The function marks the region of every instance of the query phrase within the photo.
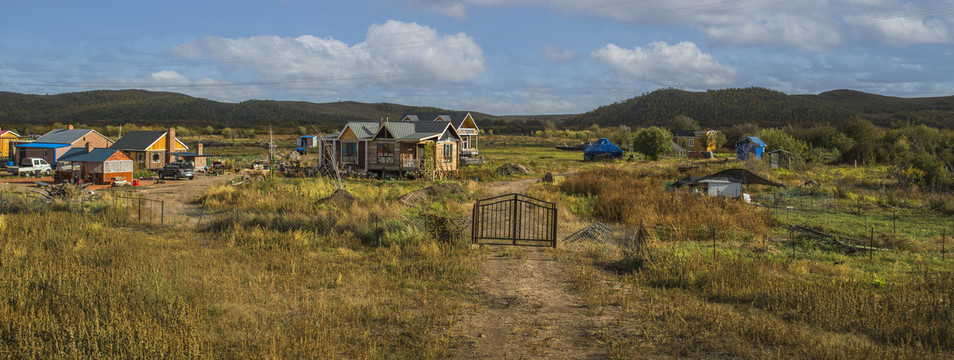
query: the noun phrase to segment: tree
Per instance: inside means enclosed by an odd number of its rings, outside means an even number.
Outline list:
[[[771,151],[781,149],[797,154],[802,155],[809,148],[808,144],[800,140],[794,138],[783,130],[775,128],[761,129],[757,136],[767,145],[765,151]]]
[[[213,135],[215,131],[213,127],[210,125],[205,127],[205,133],[209,135]]]
[[[673,135],[668,130],[658,127],[653,126],[648,128],[640,129],[636,134],[634,138],[633,148],[653,160],[658,160],[659,156],[671,150],[673,139]]]
[[[671,132],[676,133],[683,130],[695,130],[700,129],[700,125],[693,119],[685,115],[677,115],[668,121],[668,127]]]
[[[232,129],[230,128],[223,128],[221,131],[221,135],[226,138],[233,138],[234,134]]]

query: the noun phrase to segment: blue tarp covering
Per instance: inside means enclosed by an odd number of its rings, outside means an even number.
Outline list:
[[[737,160],[743,161],[747,159],[750,154],[754,154],[756,159],[761,159],[764,149],[767,145],[757,137],[747,137],[737,143]]]
[[[604,157],[622,158],[624,154],[623,150],[611,142],[606,138],[601,138],[584,150],[584,160],[593,160]]]
[[[41,148],[52,149],[65,147],[69,147],[71,144],[49,143],[27,143],[25,144],[21,144],[15,145],[15,147],[22,148]]]

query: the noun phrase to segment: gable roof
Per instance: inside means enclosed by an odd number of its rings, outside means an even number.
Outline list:
[[[424,140],[433,137],[438,137],[446,132],[448,128],[454,129],[450,122],[438,121],[421,121],[417,122],[388,122],[383,125],[392,135],[397,140]],[[457,130],[453,130],[455,134]]]
[[[357,136],[359,140],[365,140],[370,139],[374,137],[378,130],[379,124],[375,122],[348,122],[340,133],[334,134],[333,138],[339,138],[343,133],[344,135],[346,129],[350,128],[353,133]]]
[[[55,129],[35,140],[35,142],[44,143],[60,143],[71,144],[89,134],[90,133],[95,133],[109,140],[108,138],[91,129]]]
[[[168,131],[130,131],[112,145],[111,148],[123,150],[141,151],[145,151],[162,138]],[[179,144],[188,149],[188,147],[177,138],[175,139]]]
[[[60,162],[64,161],[79,162],[105,162],[116,153],[120,151],[119,149],[109,148],[94,148],[88,154],[84,148],[75,148],[68,151],[57,160]]]
[[[3,130],[1,131],[0,132],[0,136],[4,135],[5,134],[10,133],[14,135],[15,136],[20,137],[20,135],[10,130]]]
[[[469,114],[469,112],[423,112],[421,113],[411,113],[402,115],[401,119],[403,120],[407,119],[412,122],[449,122],[453,124],[455,128],[460,128]],[[472,114],[470,118],[473,118]]]
[[[674,137],[695,137],[706,136],[708,133],[714,131],[712,130],[682,130],[675,133]]]
[[[725,181],[738,182],[744,185],[754,184],[758,184],[779,187],[784,187],[784,185],[769,180],[761,177],[745,169],[737,168],[733,169],[728,169],[706,176],[689,176],[673,183],[673,187],[688,186],[693,186],[698,183],[707,180],[721,180]]]

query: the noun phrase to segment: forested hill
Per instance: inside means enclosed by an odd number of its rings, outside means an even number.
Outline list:
[[[103,90],[52,95],[31,95],[7,92],[0,92],[0,124],[45,125],[56,123],[78,123],[94,126],[117,125],[127,123],[147,125],[172,126],[263,127],[270,125],[284,126],[293,125],[315,125],[325,128],[338,127],[348,121],[359,120],[377,121],[381,116],[389,116],[394,119],[407,112],[442,111],[431,107],[420,107],[386,103],[363,103],[348,101],[323,104],[291,101],[251,100],[238,103],[224,103],[176,93],[135,90],[122,90],[112,91]],[[477,118],[495,118],[489,115],[471,112]]]
[[[663,125],[677,115],[685,115],[695,119],[701,126],[721,128],[737,124],[754,123],[764,127],[793,125],[837,124],[857,114],[879,125],[890,126],[913,123],[945,128],[954,128],[954,97],[934,98],[895,98],[847,90],[837,90],[815,95],[787,95],[781,92],[760,88],[746,88],[692,92],[673,89],[661,89],[625,101],[603,106],[568,120],[567,125],[581,127],[597,124],[601,126],[626,125],[632,127]]]

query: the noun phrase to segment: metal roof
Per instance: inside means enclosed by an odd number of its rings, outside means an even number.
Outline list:
[[[34,143],[19,144],[14,146],[21,148],[45,148],[49,149],[54,148],[70,147],[71,145],[67,143],[46,143],[32,142]]]
[[[370,139],[377,133],[379,124],[376,122],[350,122],[346,124],[346,127],[351,128],[352,132],[357,136],[359,140],[365,140]],[[335,136],[335,138],[339,137],[343,132],[343,130]]]
[[[55,129],[35,140],[36,142],[51,143],[62,143],[71,144],[92,132],[99,134],[95,130],[89,129]]]
[[[752,136],[754,137],[747,137],[739,141],[739,143],[746,143],[751,142],[763,147],[767,146],[764,142],[757,137]]]
[[[124,135],[111,146],[113,149],[130,150],[146,150],[162,137],[168,131],[130,131]]]
[[[200,155],[196,153],[198,152],[193,151],[191,152],[177,152],[169,153],[170,155],[184,157],[210,157],[214,156],[212,154],[204,153]]]
[[[443,134],[445,130],[449,127],[449,123],[445,122],[423,121],[419,122],[390,122],[383,124],[391,133],[394,138],[400,140],[419,140]]]
[[[119,149],[107,148],[97,148],[93,149],[88,153],[82,148],[76,148],[69,151],[57,160],[59,161],[82,162],[105,162],[116,153],[120,151]]]
[[[438,122],[445,121],[450,122],[457,128],[461,127],[469,112],[423,112],[419,113],[414,113],[404,114],[401,118],[402,120],[410,117],[410,121],[415,122]]]

